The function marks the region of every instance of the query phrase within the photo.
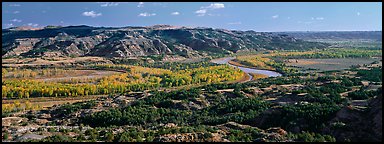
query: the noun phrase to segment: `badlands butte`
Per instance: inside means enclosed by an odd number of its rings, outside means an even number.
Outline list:
[[[59,27],[49,26],[42,29],[32,30],[24,30],[27,28],[2,29],[2,58],[19,56],[26,57],[43,56],[50,57],[71,56],[75,57],[80,56],[120,57],[125,58],[129,57],[159,55],[163,54],[168,55],[176,55],[188,58],[201,57],[210,54],[230,54],[242,51],[277,50],[301,50],[311,48],[324,48],[330,45],[325,43],[309,42],[294,38],[284,34],[276,34],[264,32],[244,31],[234,31],[222,29],[202,28],[194,28],[180,27],[165,25],[157,25],[148,27],[130,27],[112,28],[81,26],[77,26]]]

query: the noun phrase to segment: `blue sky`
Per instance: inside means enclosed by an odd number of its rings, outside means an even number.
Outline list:
[[[382,3],[376,2],[268,2],[166,2],[135,2],[113,3],[89,2],[2,2],[2,28],[6,28],[16,26],[22,26],[43,27],[47,25],[60,25],[64,26],[73,25],[83,25],[112,27],[133,26],[147,26],[159,24],[166,24],[180,26],[221,28],[235,30],[276,31],[331,31],[335,30],[339,31],[350,30],[382,30]]]

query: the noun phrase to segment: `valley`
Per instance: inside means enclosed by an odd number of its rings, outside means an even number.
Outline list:
[[[167,25],[157,25],[144,27],[106,28],[83,26],[57,27],[37,30],[23,30],[3,29],[2,78],[2,141],[31,142],[345,142],[380,141],[382,137],[382,49],[376,32],[365,38],[372,40],[365,43],[354,37],[347,40],[356,42],[349,46],[339,40],[349,34],[329,33],[303,35],[291,33],[302,39],[277,33],[272,33],[204,28],[175,27]],[[329,35],[335,35],[338,39],[322,40]]]

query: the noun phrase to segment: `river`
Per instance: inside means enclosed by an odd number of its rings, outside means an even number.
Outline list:
[[[252,74],[251,76],[250,73],[254,73],[268,75],[266,76],[272,77],[276,77],[281,76],[283,75],[279,73],[274,71],[265,70],[261,70],[250,68],[249,68],[238,66],[233,65],[228,63],[228,61],[233,60],[231,59],[235,59],[235,57],[225,57],[227,58],[224,58],[214,59],[210,61],[217,64],[227,64],[233,67],[236,67],[248,74],[250,77],[249,82],[252,78]]]

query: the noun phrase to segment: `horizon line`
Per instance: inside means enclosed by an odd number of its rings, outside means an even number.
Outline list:
[[[239,31],[246,31],[265,32],[366,32],[383,31],[381,30],[295,30],[277,31],[264,31],[266,30],[257,31],[253,29],[244,30],[232,29],[222,28],[218,28],[202,26],[181,26],[165,24],[158,24],[147,26],[136,26],[132,25],[122,26],[95,26],[83,24],[79,24],[77,25],[68,25],[64,26],[60,25],[46,25],[41,27],[23,26],[18,26],[6,28],[2,28],[2,30],[10,29],[14,28],[23,27],[29,27],[39,29],[43,29],[48,26],[64,27],[79,26],[85,26],[99,28],[103,27],[106,28],[115,28],[134,27],[151,27],[161,25],[165,25],[175,27],[197,28],[204,28],[221,29]]]

